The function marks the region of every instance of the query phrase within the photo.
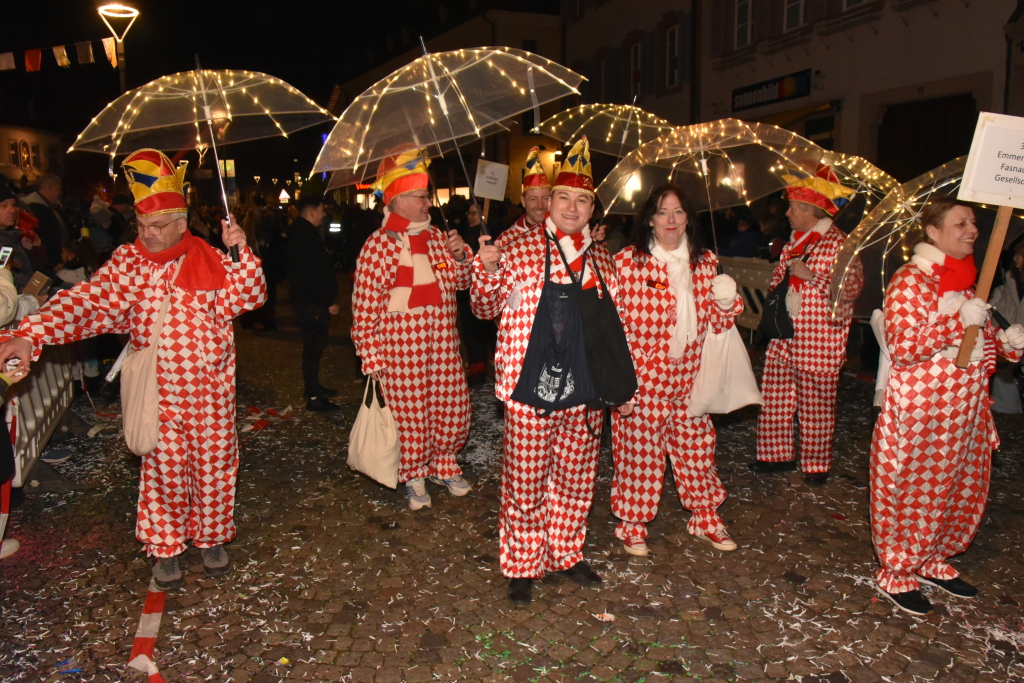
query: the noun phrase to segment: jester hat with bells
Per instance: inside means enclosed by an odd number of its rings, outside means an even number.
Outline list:
[[[419,149],[410,149],[385,158],[380,162],[376,179],[371,187],[375,191],[380,192],[385,205],[389,205],[394,198],[400,195],[428,188],[429,180],[427,170],[429,162]]]
[[[541,160],[539,147],[535,146],[531,148],[526,160],[525,167],[525,172],[522,184],[522,192],[537,188],[542,189],[550,189],[551,185]]]
[[[787,182],[786,194],[789,201],[796,201],[806,203],[822,209],[829,217],[833,217],[844,207],[848,204],[855,191],[840,184],[837,177],[830,167],[819,163],[814,174],[801,178],[791,175],[784,175],[782,179]]]
[[[589,148],[589,143],[586,136],[582,136],[573,146],[566,157],[557,176],[551,191],[565,190],[587,194],[593,197],[595,196]]]
[[[183,161],[176,169],[167,156],[155,149],[143,149],[130,154],[124,161],[122,165],[135,201],[135,213],[141,217],[173,213],[187,213],[187,193],[189,185],[184,179],[188,161]]]

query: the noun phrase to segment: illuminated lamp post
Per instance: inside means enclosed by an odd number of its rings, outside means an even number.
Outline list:
[[[114,3],[100,6],[97,11],[115,39],[116,43],[116,55],[118,63],[120,79],[120,85],[122,93],[127,92],[125,62],[124,39],[140,12],[136,8]],[[111,24],[109,19],[120,20],[128,20],[127,25],[119,35]]]

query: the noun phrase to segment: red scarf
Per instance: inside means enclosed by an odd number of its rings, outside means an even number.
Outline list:
[[[154,254],[147,251],[140,239],[136,239],[135,246],[141,256],[154,263],[164,265],[175,260],[184,254],[185,258],[180,268],[174,284],[190,292],[223,289],[227,274],[222,262],[223,254],[202,240],[196,239],[187,229],[179,242],[170,248]]]
[[[955,259],[946,254],[943,264],[935,264],[939,277],[939,296],[949,291],[963,291],[974,285],[977,274],[977,268],[972,254],[963,259]]]
[[[794,232],[794,240],[795,246],[790,253],[790,260],[803,255],[822,238],[822,234],[814,230],[805,240],[806,232]],[[791,273],[789,276],[789,286],[798,292],[805,281],[797,277]]]
[[[578,254],[577,258],[569,263],[570,268],[577,280],[578,280],[584,264],[584,253],[582,251],[585,241],[585,236],[582,231],[571,235],[568,235],[556,227],[555,230],[555,238],[560,241],[562,239],[568,237],[571,241]],[[583,290],[595,287],[597,283],[595,278],[589,276],[582,285]],[[593,263],[591,267],[597,267]]]
[[[384,226],[386,230],[404,234],[409,244],[412,257],[412,265],[399,263],[393,288],[409,288],[408,308],[411,309],[431,305],[440,307],[443,303],[442,293],[431,268],[429,257],[430,232],[429,228],[414,234],[408,232],[410,221],[394,213],[390,213]],[[422,268],[428,268],[425,274],[421,275],[420,282],[416,283],[415,272],[417,264]],[[430,275],[431,281],[423,282]]]

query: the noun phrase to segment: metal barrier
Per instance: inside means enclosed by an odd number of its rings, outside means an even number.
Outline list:
[[[15,458],[16,470],[12,485],[17,488],[24,485],[41,452],[62,420],[73,399],[75,356],[71,345],[45,346],[39,359],[32,367],[28,376],[9,389],[6,401],[6,418],[11,434]]]
[[[743,313],[738,316],[735,322],[740,326],[752,330],[756,330],[760,321],[773,272],[777,264],[761,259],[730,257],[723,257],[719,259],[725,273],[729,275],[736,281],[738,292],[743,298],[745,304]]]

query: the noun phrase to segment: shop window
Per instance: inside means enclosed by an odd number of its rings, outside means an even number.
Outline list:
[[[679,33],[678,26],[672,26],[667,29],[665,35],[666,71],[666,87],[676,87],[679,83]]]
[[[15,166],[20,166],[19,162],[18,145],[16,140],[10,139],[8,141],[9,160],[8,163]]]
[[[31,146],[31,162],[33,167],[38,169],[42,167],[40,155],[40,145],[37,143],[33,143]]]
[[[748,46],[751,41],[751,8],[752,0],[736,0],[735,11],[735,49],[739,49]]]
[[[820,147],[827,150],[834,150],[835,146],[834,134],[835,126],[835,116],[829,116],[807,121],[805,125],[805,133],[804,137],[814,142]]]
[[[23,140],[19,142],[19,166],[24,169],[29,169],[31,160],[29,143]]]
[[[785,0],[784,17],[784,31],[791,31],[803,25],[804,21],[804,0]]]
[[[538,41],[535,39],[522,39],[522,50],[533,53],[538,53]]]
[[[642,43],[639,41],[632,44],[629,49],[630,79],[630,96],[638,98],[642,95]]]

